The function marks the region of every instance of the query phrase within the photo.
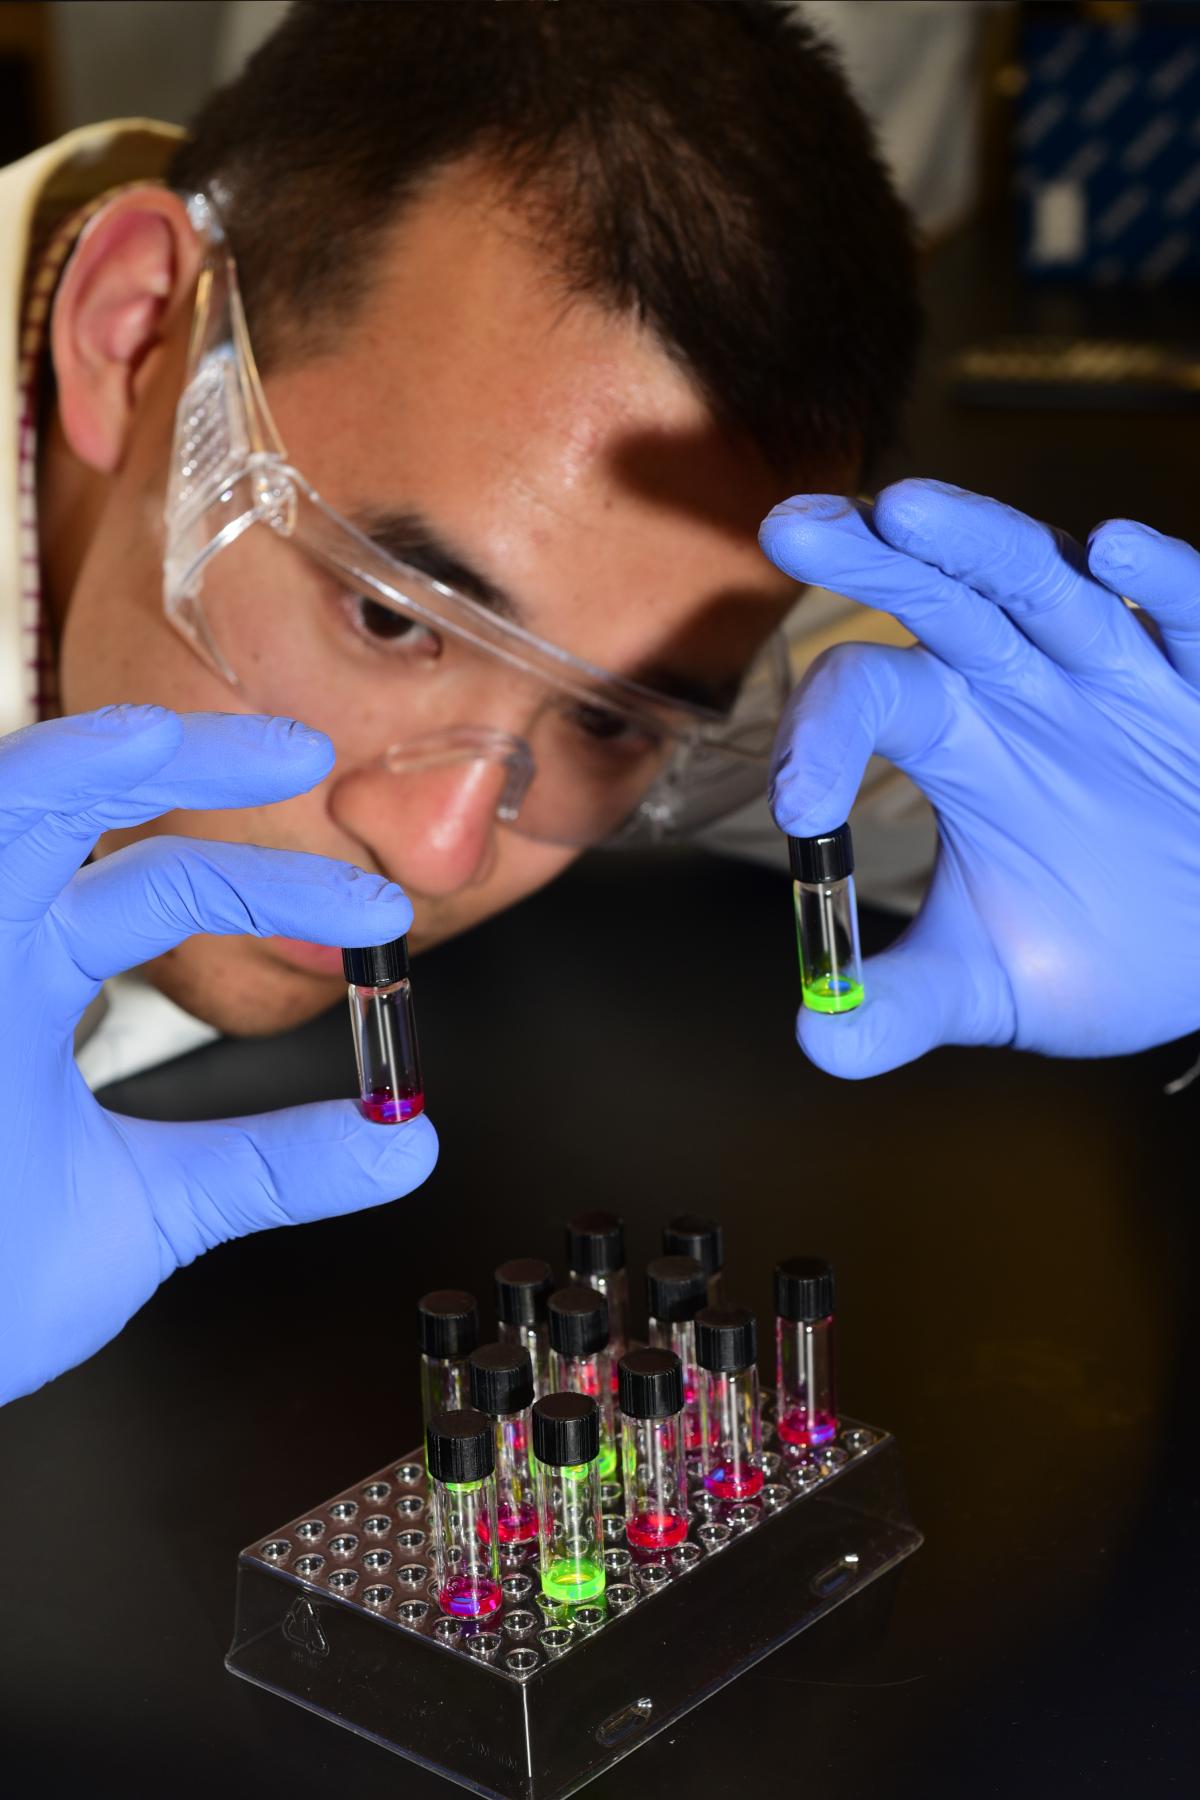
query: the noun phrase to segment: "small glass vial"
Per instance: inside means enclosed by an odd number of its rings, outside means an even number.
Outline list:
[[[495,1270],[496,1298],[499,1341],[520,1344],[528,1350],[533,1364],[535,1397],[549,1390],[549,1339],[546,1304],[555,1283],[550,1264],[540,1259],[524,1258],[507,1261]]]
[[[550,1385],[552,1391],[570,1391],[595,1398],[600,1410],[599,1472],[602,1480],[609,1480],[617,1470],[615,1419],[607,1302],[603,1294],[589,1286],[573,1286],[558,1291],[549,1297],[548,1314],[550,1340]]]
[[[469,1375],[467,1359],[479,1343],[479,1322],[476,1302],[472,1294],[459,1290],[438,1290],[425,1295],[418,1302],[418,1341],[421,1354],[420,1380],[423,1424],[427,1428],[434,1415],[461,1409],[469,1405]]]
[[[503,1599],[500,1577],[492,1422],[471,1408],[436,1414],[427,1426],[426,1451],[430,1480],[430,1520],[436,1597],[443,1613],[460,1618],[478,1618],[497,1612]]]
[[[688,1451],[697,1452],[702,1446],[699,1373],[697,1368],[694,1319],[707,1302],[707,1279],[702,1265],[691,1256],[663,1256],[649,1263],[646,1269],[646,1288],[650,1346],[673,1350],[679,1358],[683,1371],[686,1445]]]
[[[679,1544],[687,1537],[689,1522],[683,1419],[683,1374],[679,1357],[671,1350],[652,1348],[626,1353],[619,1365],[621,1451],[627,1540],[636,1552],[659,1552]]]
[[[699,1313],[695,1322],[698,1365],[700,1369],[704,1488],[721,1501],[741,1502],[758,1494],[764,1485],[755,1316],[748,1308],[707,1308]]]
[[[615,1386],[617,1361],[628,1346],[628,1281],[626,1272],[623,1222],[619,1216],[604,1210],[577,1214],[568,1224],[566,1236],[568,1279],[571,1285],[591,1286],[603,1295],[607,1301],[613,1381]]]
[[[846,1012],[859,1006],[864,998],[856,900],[853,873],[853,849],[849,823],[814,838],[788,837],[804,1007],[824,1013]]]
[[[568,1606],[599,1603],[605,1590],[605,1569],[600,1498],[600,1411],[595,1399],[576,1393],[555,1393],[541,1397],[533,1407],[533,1440],[537,1490],[541,1591],[550,1602]]]
[[[716,1307],[723,1305],[723,1275],[724,1253],[723,1230],[717,1221],[699,1215],[683,1214],[672,1219],[663,1231],[663,1251],[665,1255],[692,1257],[704,1268],[707,1280],[707,1306]]]
[[[534,1399],[532,1362],[523,1345],[499,1343],[478,1348],[469,1358],[470,1397],[472,1406],[492,1421],[495,1437],[495,1469],[498,1535],[501,1548],[532,1542],[537,1538],[537,1516],[531,1455],[530,1409]]]
[[[386,945],[343,949],[343,969],[347,980],[362,1113],[373,1122],[384,1124],[404,1123],[424,1111],[424,1092],[412,1000],[406,939],[402,937]]]
[[[775,1274],[777,1325],[777,1432],[783,1446],[803,1450],[819,1448],[833,1437],[838,1428],[834,1360],[834,1277],[830,1263],[815,1257],[795,1257],[778,1265]]]

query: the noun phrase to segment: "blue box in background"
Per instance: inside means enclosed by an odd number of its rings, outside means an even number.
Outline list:
[[[1014,136],[1023,269],[1035,278],[1077,279],[1094,285],[1151,287],[1200,280],[1200,31],[1193,19],[1169,22],[1169,8],[1156,7],[1154,22],[1133,18],[1110,25],[1073,21],[1029,24],[1022,36],[1023,83]]]

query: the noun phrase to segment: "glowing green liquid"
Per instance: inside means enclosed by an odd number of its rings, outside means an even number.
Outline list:
[[[617,1456],[615,1448],[611,1443],[602,1442],[598,1458],[598,1468],[601,1479],[607,1479],[616,1471],[617,1463]]]
[[[547,1598],[556,1603],[572,1605],[589,1602],[603,1594],[605,1587],[605,1572],[602,1566],[585,1559],[578,1560],[563,1558],[555,1561],[541,1574],[542,1589]]]
[[[810,1009],[825,1013],[842,1013],[858,1007],[864,999],[864,989],[862,983],[841,979],[835,985],[827,975],[802,983],[802,994],[803,1004]]]

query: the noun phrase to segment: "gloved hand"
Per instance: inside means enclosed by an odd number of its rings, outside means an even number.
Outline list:
[[[288,720],[216,715],[177,716],[160,708],[129,706],[38,725],[0,740],[0,1259],[0,1401],[26,1393],[83,1359],[112,1337],[172,1271],[219,1242],[258,1229],[352,1211],[408,1193],[431,1173],[437,1139],[426,1118],[390,1129],[366,1121],[349,1099],[236,1120],[168,1125],[117,1116],[98,1106],[75,1066],[71,1037],[78,1018],[105,978],[164,952],[192,933],[290,935],[330,945],[388,942],[408,929],[412,908],[394,883],[317,856],[171,837],[153,837],[79,868],[102,831],[142,823],[175,807],[234,807],[271,802],[312,788],[333,764],[328,739]]]
[[[853,1013],[829,1017],[802,1010],[796,1034],[807,1055],[825,1070],[849,1078],[877,1075],[942,1044],[1012,1045],[1063,1057],[1135,1052],[1200,1028],[1200,554],[1129,520],[1108,521],[1093,533],[1086,548],[998,503],[934,481],[907,480],[881,492],[873,507],[830,496],[798,496],[775,509],[762,526],[761,545],[780,569],[892,613],[921,641],[908,650],[848,643],[818,658],[793,698],[776,746],[771,795],[776,821],[789,834],[815,835],[847,818],[869,755],[877,751],[905,771],[933,802],[941,837],[932,881],[920,913],[894,946],[865,966],[865,1003]],[[1160,628],[1161,646],[1119,596],[1135,599]]]

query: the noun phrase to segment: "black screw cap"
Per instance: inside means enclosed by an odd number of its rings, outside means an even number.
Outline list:
[[[752,1367],[757,1359],[757,1333],[755,1316],[749,1309],[738,1307],[704,1308],[695,1320],[697,1360],[700,1367],[713,1373],[735,1373]]]
[[[854,865],[853,847],[850,826],[847,822],[831,831],[814,837],[787,837],[792,878],[810,884],[816,884],[844,879],[853,873]]]
[[[549,1263],[537,1258],[521,1258],[508,1261],[495,1270],[497,1317],[505,1323],[526,1326],[534,1326],[543,1322],[546,1315],[546,1301],[554,1283],[553,1272]]]
[[[479,1320],[475,1296],[461,1290],[438,1290],[427,1294],[418,1301],[418,1344],[424,1354],[441,1359],[459,1358],[470,1354],[479,1343]]]
[[[835,1301],[833,1268],[825,1259],[801,1255],[781,1262],[775,1270],[775,1296],[777,1314],[790,1322],[814,1322],[833,1314]]]
[[[430,1476],[444,1482],[472,1482],[481,1480],[493,1472],[495,1457],[494,1429],[490,1420],[473,1408],[436,1414],[429,1422],[427,1430],[427,1452]]]
[[[409,961],[406,938],[402,937],[388,944],[357,948],[344,948],[342,954],[344,975],[349,984],[366,987],[386,987],[409,975]]]
[[[528,1350],[524,1346],[495,1343],[475,1350],[468,1360],[472,1406],[492,1418],[522,1411],[533,1404],[534,1390],[532,1363]]]
[[[591,1356],[604,1349],[609,1342],[609,1321],[607,1301],[598,1291],[589,1287],[576,1286],[562,1289],[551,1295],[548,1301],[549,1336],[552,1347],[562,1355],[573,1357]]]
[[[653,1320],[674,1324],[691,1320],[707,1302],[707,1278],[701,1263],[691,1256],[663,1256],[649,1263],[646,1269],[646,1290],[648,1315]]]
[[[722,1269],[724,1262],[723,1229],[717,1221],[699,1215],[683,1214],[671,1220],[663,1231],[663,1250],[667,1255],[691,1257],[700,1262],[707,1276],[712,1276]]]
[[[600,1434],[600,1415],[597,1401],[592,1396],[562,1392],[540,1398],[533,1406],[533,1448],[536,1459],[549,1467],[569,1467],[591,1463],[599,1454]]]
[[[634,1419],[669,1419],[682,1410],[684,1400],[682,1367],[679,1357],[672,1351],[651,1348],[627,1353],[619,1362],[618,1369],[620,1408],[623,1413]]]
[[[567,1267],[573,1273],[589,1275],[615,1272],[624,1267],[625,1259],[623,1221],[615,1214],[603,1210],[577,1214],[568,1224],[566,1234]]]

